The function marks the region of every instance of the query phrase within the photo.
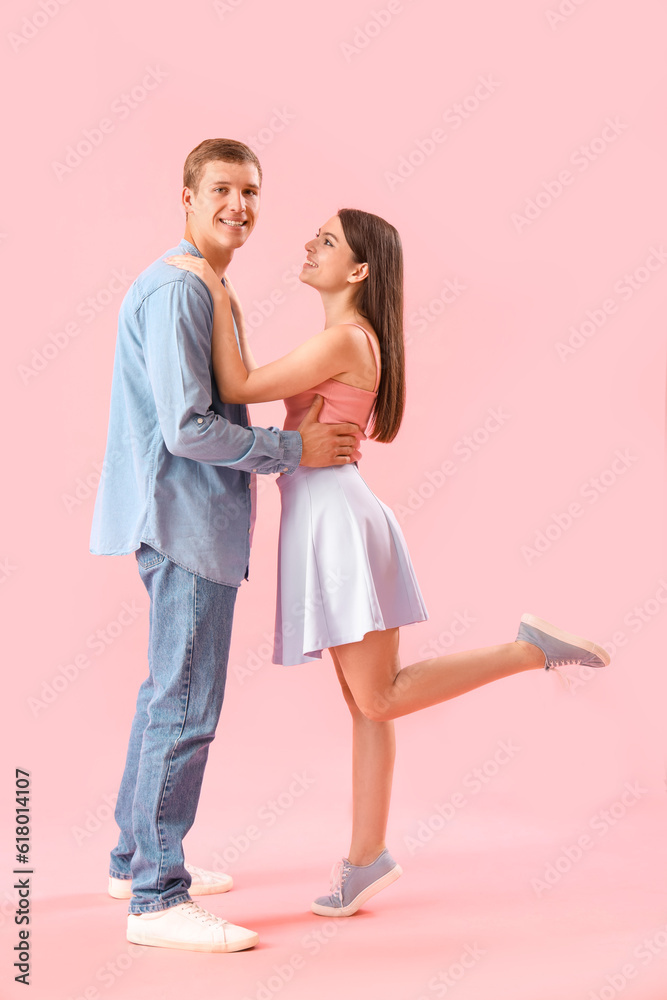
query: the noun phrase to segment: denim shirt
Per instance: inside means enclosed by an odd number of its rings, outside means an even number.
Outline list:
[[[166,251],[137,277],[125,295],[120,310],[114,363],[106,452],[93,515],[90,548],[92,554],[117,555],[134,552],[144,541],[184,568],[217,583],[235,587],[247,576],[254,515],[252,473],[293,473],[300,463],[302,444],[299,432],[249,427],[246,405],[223,403],[218,394],[211,366],[212,297],[204,282],[194,274],[164,263],[162,258],[179,252],[203,256],[193,244],[183,238],[178,246]]]

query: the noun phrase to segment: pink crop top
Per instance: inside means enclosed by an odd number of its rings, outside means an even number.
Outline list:
[[[381,371],[379,352],[373,339],[368,332],[358,324],[350,324],[358,327],[364,331],[372,348],[376,366],[376,380],[374,390],[367,390],[330,378],[307,390],[284,400],[287,412],[284,426],[284,430],[296,430],[305,416],[316,394],[322,395],[324,400],[318,419],[323,423],[338,423],[349,422],[356,423],[361,429],[359,441],[366,439],[365,431],[369,421],[371,412],[377,395]],[[350,461],[355,462],[362,458],[358,447],[350,456]]]

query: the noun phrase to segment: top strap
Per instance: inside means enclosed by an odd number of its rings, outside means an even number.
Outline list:
[[[380,354],[374,340],[371,336],[368,330],[367,330],[359,324],[354,323],[350,323],[347,325],[353,325],[363,330],[367,337],[373,352],[376,368],[376,380],[373,392],[377,392],[378,390],[381,374]]]

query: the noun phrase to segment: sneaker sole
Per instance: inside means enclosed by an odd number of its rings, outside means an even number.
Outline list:
[[[312,912],[318,915],[333,917],[345,917],[353,914],[371,897],[398,879],[404,873],[400,865],[396,865],[393,869],[367,887],[350,903],[344,907],[329,907],[314,903],[310,904]]]
[[[224,893],[230,890],[234,886],[231,880],[230,883],[224,887],[212,886],[206,886],[198,884],[192,884],[188,892],[192,896],[201,896]],[[110,887],[107,894],[114,899],[131,899],[132,895],[131,889],[119,891],[112,891]],[[130,885],[132,880],[127,880]]]
[[[610,662],[610,655],[601,647],[595,643],[580,636],[567,632],[556,627],[550,623],[530,613],[522,615],[521,621],[526,624],[534,627],[552,637],[565,642],[571,645],[580,647],[597,656],[602,660],[605,666],[608,666]]]
[[[144,939],[142,935],[128,930],[126,936],[129,942],[148,947],[159,947],[199,952],[216,953],[230,953],[248,949],[253,947],[259,943],[259,934],[254,934],[252,938],[236,942],[221,943],[176,941],[158,938]]]

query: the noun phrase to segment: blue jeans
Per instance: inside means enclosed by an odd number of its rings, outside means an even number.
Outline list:
[[[148,676],[140,687],[115,814],[120,831],[118,845],[111,853],[110,875],[132,881],[131,913],[158,911],[188,900],[191,877],[184,866],[182,840],[194,822],[209,746],[215,734],[223,700],[236,589],[207,580],[183,569],[144,542],[136,553],[139,571],[150,598]]]

